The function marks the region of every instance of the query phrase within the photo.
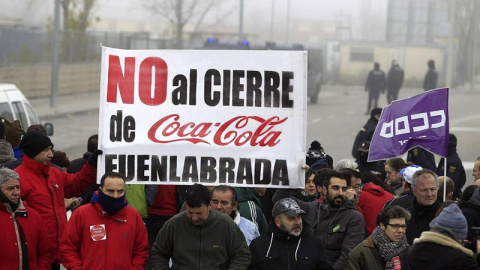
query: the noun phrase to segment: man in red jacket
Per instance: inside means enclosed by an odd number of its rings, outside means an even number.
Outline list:
[[[78,197],[91,186],[96,180],[96,167],[97,157],[102,151],[98,150],[93,155],[88,164],[85,164],[81,171],[75,174],[69,174],[51,166],[50,160],[53,156],[52,150],[53,144],[48,136],[38,131],[30,131],[25,134],[20,143],[20,147],[24,152],[22,164],[14,170],[19,174],[22,184],[22,191],[21,196],[22,200],[27,202],[31,207],[39,213],[46,228],[48,240],[52,242],[55,255],[54,268],[58,268],[58,249],[60,238],[63,235],[67,221],[64,198]]]
[[[68,223],[65,234],[62,238],[60,246],[60,262],[68,269],[87,269],[91,270],[100,269],[144,269],[148,258],[149,249],[147,232],[140,214],[132,207],[128,205],[125,196],[125,178],[120,173],[110,172],[102,176],[99,190],[93,194],[91,203],[80,207],[74,211]]]
[[[0,247],[1,269],[46,269],[50,270],[54,255],[53,250],[48,238],[44,237],[45,233],[45,228],[38,213],[24,204],[20,198],[20,183],[18,174],[12,170],[4,167],[0,169],[0,235],[1,243]]]

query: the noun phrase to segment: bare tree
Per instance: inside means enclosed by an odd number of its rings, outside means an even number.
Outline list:
[[[193,34],[197,33],[202,27],[209,27],[205,22],[207,15],[214,14],[214,21],[209,25],[214,25],[220,22],[233,12],[233,10],[227,11],[228,12],[223,11],[221,5],[224,2],[220,0],[142,0],[142,6],[153,14],[161,17],[166,20],[174,31],[175,39],[177,48],[184,48],[184,29],[187,24],[191,24],[194,25],[192,33]]]

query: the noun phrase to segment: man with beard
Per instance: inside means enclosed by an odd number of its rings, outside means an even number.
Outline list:
[[[93,194],[91,203],[77,208],[70,219],[60,245],[60,262],[68,269],[144,269],[147,261],[149,248],[147,232],[140,214],[127,203],[125,189],[125,177],[117,172],[109,172],[102,176],[99,190]]]
[[[275,203],[272,212],[273,219],[270,223],[267,230],[267,234],[253,240],[250,246],[250,250],[252,255],[252,260],[249,269],[253,270],[274,269],[278,270],[285,269],[298,269],[307,270],[334,269],[326,260],[322,241],[318,238],[310,234],[308,224],[303,223],[301,215],[305,213],[292,198],[284,198]]]
[[[212,211],[210,206],[211,198],[211,194],[208,188],[200,184],[193,184],[189,189],[185,197],[186,210],[174,216],[166,222],[158,234],[156,240],[151,249],[151,265],[153,270],[174,269],[180,270],[201,269],[236,270],[247,269],[251,259],[250,253],[245,238],[243,234],[237,225],[230,217],[216,211]],[[169,267],[170,258],[174,267]]]
[[[244,235],[248,245],[250,245],[251,241],[261,235],[260,234],[258,228],[253,222],[241,216],[238,210],[238,199],[237,194],[235,189],[230,186],[225,185],[221,185],[214,188],[212,194],[212,199],[210,204],[211,208],[217,211],[225,214],[231,217],[238,226]]]
[[[323,240],[328,262],[332,264],[335,270],[341,270],[346,266],[349,252],[362,241],[365,233],[365,222],[362,216],[357,210],[353,201],[346,198],[347,181],[341,173],[336,172],[332,172],[325,177],[323,184],[321,188],[326,197],[322,202],[315,201],[311,202],[304,202],[296,199],[297,204],[306,212],[305,221],[312,226],[310,232]],[[281,196],[276,197],[281,199]]]

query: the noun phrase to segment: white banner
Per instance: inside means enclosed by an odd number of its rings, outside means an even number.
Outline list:
[[[99,126],[99,147],[104,151],[99,160],[98,179],[106,172],[113,171],[124,174],[130,184],[163,184],[188,185],[194,183],[209,185],[219,185],[296,188],[304,186],[304,172],[300,166],[305,163],[306,113],[306,85],[307,51],[229,51],[189,50],[124,50],[102,47],[102,63]]]

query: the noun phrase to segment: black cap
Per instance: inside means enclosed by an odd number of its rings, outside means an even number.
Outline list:
[[[276,202],[272,210],[272,216],[275,217],[280,214],[284,214],[290,217],[294,217],[305,213],[299,206],[295,200],[291,198],[285,198]]]

